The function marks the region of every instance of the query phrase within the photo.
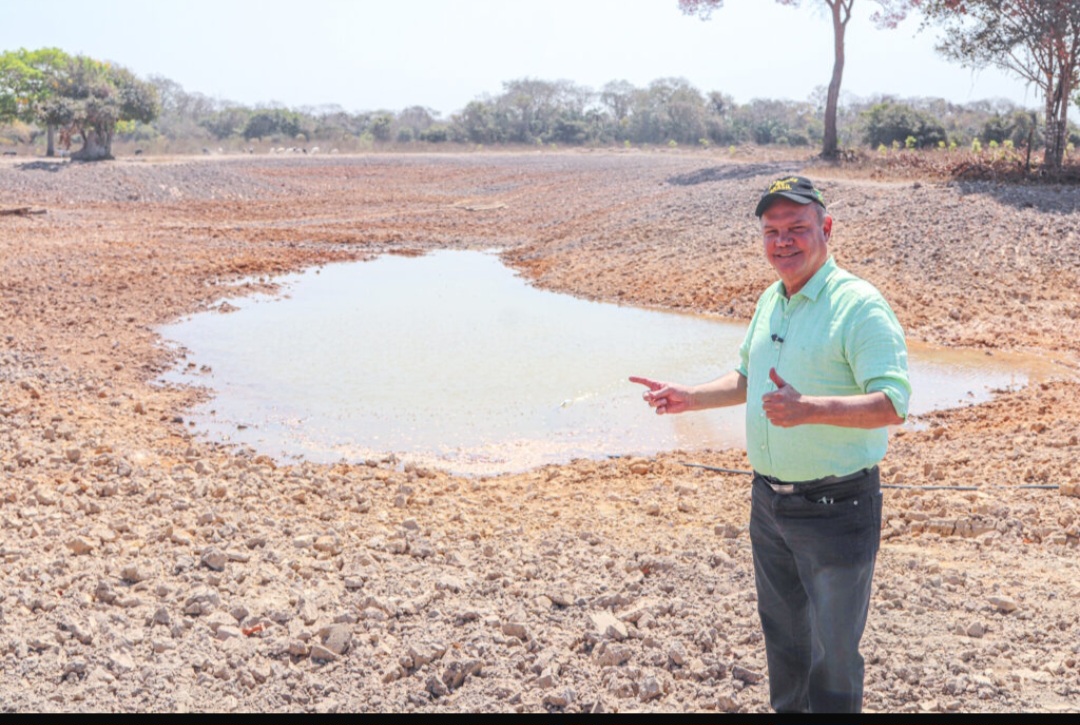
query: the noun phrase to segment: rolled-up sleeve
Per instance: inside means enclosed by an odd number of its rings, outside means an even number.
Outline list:
[[[898,416],[906,420],[912,391],[908,373],[908,357],[904,333],[895,315],[884,299],[875,295],[866,301],[859,313],[846,347],[846,352],[856,383],[865,393],[882,391],[890,400]]]

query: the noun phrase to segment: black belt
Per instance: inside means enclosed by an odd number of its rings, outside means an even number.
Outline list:
[[[841,476],[829,476],[812,480],[793,482],[785,482],[770,476],[765,475],[755,471],[755,476],[761,479],[777,493],[782,494],[792,494],[800,489],[820,485],[841,483],[865,477],[873,471],[874,467],[862,469],[854,473]]]

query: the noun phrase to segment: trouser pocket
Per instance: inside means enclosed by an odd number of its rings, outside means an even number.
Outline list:
[[[817,484],[812,486],[800,488],[795,495],[807,501],[818,504],[831,505],[846,503],[854,503],[862,494],[880,490],[879,475],[877,469],[873,468],[864,475],[847,481]]]

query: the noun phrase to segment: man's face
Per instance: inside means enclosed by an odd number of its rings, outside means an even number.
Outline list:
[[[819,223],[815,204],[801,204],[785,199],[778,199],[767,208],[761,218],[765,255],[780,277],[789,297],[798,292],[828,259],[827,242],[831,233],[832,219],[828,215]]]

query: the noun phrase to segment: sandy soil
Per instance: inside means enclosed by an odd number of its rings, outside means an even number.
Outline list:
[[[959,346],[1040,351],[1074,373],[1001,394],[990,402],[925,416],[895,433],[883,470],[888,484],[946,489],[890,489],[867,636],[867,709],[878,711],[1080,711],[1080,514],[1077,423],[1080,417],[1080,196],[1074,188],[864,181],[796,160],[760,162],[727,155],[631,152],[133,160],[93,165],[0,161],[0,210],[31,205],[45,215],[0,215],[0,710],[552,711],[766,711],[767,687],[747,535],[748,478],[683,466],[681,460],[743,470],[742,451],[678,452],[653,457],[582,461],[499,477],[457,478],[388,458],[349,465],[283,465],[249,451],[212,446],[192,437],[184,410],[200,393],[148,384],[175,361],[153,329],[185,313],[213,308],[243,278],[250,290],[269,289],[276,274],[324,262],[440,248],[494,248],[541,286],[592,298],[748,317],[759,291],[774,278],[759,252],[752,206],[769,177],[801,168],[821,179],[837,223],[832,248],[840,263],[882,288],[912,339]]]

